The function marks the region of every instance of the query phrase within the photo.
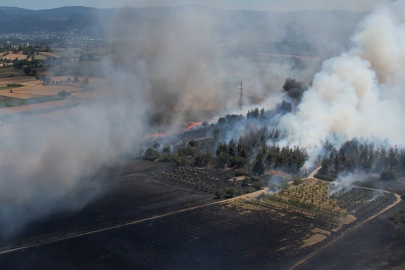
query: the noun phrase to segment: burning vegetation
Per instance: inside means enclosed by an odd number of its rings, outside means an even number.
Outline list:
[[[263,109],[259,112],[258,108],[248,112],[246,119],[241,115],[228,115],[218,120],[218,125],[202,126],[201,123],[195,123],[183,131],[187,132],[179,135],[168,141],[164,139],[151,143],[152,147],[147,148],[142,157],[148,160],[157,160],[163,162],[167,162],[172,161],[179,165],[210,166],[214,166],[220,169],[228,167],[236,169],[246,169],[257,175],[263,175],[266,170],[274,169],[293,174],[299,177],[304,176],[304,172],[301,170],[308,158],[308,154],[304,149],[297,146],[283,145],[277,144],[283,139],[278,130],[268,130],[265,124],[268,120],[266,115],[271,115],[271,112],[267,112]],[[235,127],[239,127],[238,133],[234,132],[237,137],[232,138],[233,134],[229,134],[229,130]],[[195,138],[197,136],[202,138],[183,142],[187,138]],[[191,131],[191,129],[200,126],[195,131]],[[264,126],[259,128],[260,124]]]
[[[252,222],[266,233],[270,224],[285,234],[284,241],[276,232],[271,232],[277,241],[273,255],[282,253],[285,247],[290,247],[289,256],[312,245],[309,229],[323,232],[322,240],[352,222],[363,222],[400,202],[397,192],[405,196],[405,150],[400,145],[404,145],[403,104],[405,100],[403,92],[404,46],[404,16],[399,10],[405,10],[402,0],[383,5],[360,25],[352,39],[353,48],[337,57],[327,60],[309,84],[296,79],[286,78],[295,69],[303,66],[285,67],[278,65],[272,72],[285,68],[289,71],[278,73],[274,85],[265,64],[257,64],[251,57],[231,56],[217,51],[218,44],[206,42],[218,39],[218,29],[210,29],[209,16],[201,12],[193,12],[184,16],[196,23],[188,24],[176,13],[173,20],[159,17],[157,9],[149,15],[161,23],[154,25],[142,24],[135,28],[130,22],[136,17],[128,10],[119,11],[109,30],[109,40],[127,40],[101,66],[100,77],[109,78],[108,88],[116,86],[113,97],[80,104],[73,102],[69,106],[76,109],[74,114],[53,125],[38,124],[35,128],[25,128],[20,137],[10,136],[1,141],[0,170],[0,235],[8,237],[33,221],[64,211],[85,209],[76,218],[93,211],[86,204],[108,192],[107,200],[114,198],[112,205],[132,206],[133,197],[168,196],[170,201],[153,200],[147,207],[141,202],[115,227],[138,217],[139,209],[153,209],[143,216],[152,227],[156,213],[182,224],[167,212],[174,209],[188,217],[186,210],[208,203],[219,203],[209,210],[226,219],[225,211],[231,211],[233,220],[239,221],[241,214],[249,215],[249,220],[240,223],[244,232],[253,231],[246,224]],[[240,70],[231,63],[236,59],[252,70],[251,88],[246,87],[248,103],[241,88],[238,113],[230,109],[215,112],[229,105],[229,93],[234,93],[235,70]],[[85,94],[96,89],[83,86],[77,91],[55,93],[63,101],[69,95]],[[103,220],[101,227],[113,224],[98,212],[91,218]],[[178,238],[183,251],[187,246],[176,230],[174,241]],[[247,194],[253,195],[224,202],[219,201]],[[307,174],[319,167],[315,180]],[[224,231],[223,226],[215,221],[212,228]],[[175,202],[178,192],[185,194],[180,203]],[[398,222],[404,220],[401,212],[393,218]],[[50,79],[41,75],[40,79],[46,86]],[[51,84],[67,86],[68,80]],[[12,128],[5,127],[5,133],[14,134]],[[121,209],[112,207],[113,213],[119,215]],[[264,223],[256,223],[257,216],[264,219]],[[132,187],[131,192],[116,187]],[[183,225],[195,229],[196,223]],[[233,70],[222,71],[228,64]],[[84,56],[77,62],[91,60]],[[264,242],[261,252],[270,244]],[[82,83],[91,84],[94,78]],[[221,84],[224,91],[216,91]],[[69,235],[77,235],[75,231],[69,231]],[[155,205],[166,205],[156,210]],[[259,233],[256,239],[265,239]]]

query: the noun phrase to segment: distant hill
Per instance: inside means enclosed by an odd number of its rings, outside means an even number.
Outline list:
[[[286,21],[290,21],[294,24],[307,23],[313,20],[314,26],[321,28],[333,22],[339,22],[339,27],[343,27],[346,25],[355,25],[364,15],[364,13],[345,11],[307,11],[286,13],[282,12],[240,11],[236,11],[218,10],[194,6],[173,7],[175,8],[161,7],[125,8],[126,12],[133,12],[136,16],[136,20],[147,21],[151,12],[155,14],[160,14],[166,17],[179,12],[189,12],[197,9],[205,12],[218,19],[223,18],[229,22],[236,26],[242,25],[261,26],[261,24],[271,22],[285,24]],[[74,6],[43,10],[33,10],[9,7],[0,7],[0,33],[25,33],[38,30],[55,31],[68,31],[74,29],[83,29],[89,27],[94,27],[100,20],[111,19],[119,9],[102,9]]]
[[[90,27],[94,27],[97,16],[102,13],[101,10],[83,7],[67,7],[45,10],[38,10],[40,11],[17,8],[0,7],[0,34],[15,33],[30,33],[36,31],[51,31],[62,32],[75,29],[82,30],[88,29]]]
[[[38,11],[18,8],[0,7],[0,34],[15,33],[32,33],[36,31],[72,32],[77,33],[103,35],[110,25],[131,23],[135,27],[153,24],[164,27],[168,25],[179,16],[194,14],[204,15],[212,22],[212,26],[220,38],[222,43],[238,42],[238,46],[233,48],[239,52],[250,50],[253,44],[256,48],[267,47],[271,43],[273,47],[277,47],[277,52],[284,53],[302,50],[320,52],[326,40],[328,49],[336,51],[347,45],[350,37],[359,21],[364,17],[365,13],[345,11],[317,11],[283,12],[241,11],[220,10],[195,6],[183,6],[179,7],[151,7],[116,9],[100,9],[84,7],[65,7]],[[194,20],[193,16],[187,16],[188,20]]]

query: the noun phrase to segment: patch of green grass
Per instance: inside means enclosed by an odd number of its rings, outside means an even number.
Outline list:
[[[13,83],[15,84],[8,84],[5,86],[0,86],[0,90],[4,90],[16,88],[22,87],[25,85],[19,84]]]
[[[9,100],[0,102],[0,108],[8,107],[12,107],[19,106],[27,105],[27,101],[25,100],[20,99],[16,100]]]
[[[46,96],[44,97],[37,98],[27,99],[29,100],[23,99],[15,99],[3,101],[0,101],[0,108],[11,107],[22,106],[26,105],[42,103],[59,100],[63,98],[56,96]]]

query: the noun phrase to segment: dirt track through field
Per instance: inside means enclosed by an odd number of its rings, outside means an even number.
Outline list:
[[[290,270],[298,267],[313,257],[320,252],[336,242],[341,239],[345,236],[354,231],[358,229],[367,223],[385,212],[389,210],[401,202],[401,198],[402,197],[397,194],[393,194],[396,196],[397,200],[392,204],[388,206],[384,209],[372,216],[361,222],[353,227],[348,229],[340,235],[335,238],[323,246],[317,249],[313,252],[307,256],[290,267]],[[382,191],[386,193],[390,193],[391,192],[376,189],[359,187],[364,189],[371,190]]]
[[[322,167],[322,166],[317,168],[310,174],[309,175],[307,178],[314,178],[314,177],[319,171]]]
[[[80,237],[98,233],[112,230],[117,229],[128,226],[133,225],[147,221],[156,220],[154,219],[162,218],[173,215],[201,208],[217,204],[226,203],[236,200],[241,199],[245,199],[254,198],[259,196],[264,193],[268,193],[269,189],[266,188],[259,191],[241,196],[207,204],[189,208],[165,214],[143,219],[115,226],[97,230],[76,234],[71,235],[56,239],[46,241],[36,244],[23,246],[7,250],[0,251],[0,255],[6,254],[27,249],[45,245]]]

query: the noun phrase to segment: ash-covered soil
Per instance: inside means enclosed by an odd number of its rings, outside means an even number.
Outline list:
[[[346,230],[392,202],[376,200],[371,204],[356,210],[357,220],[336,232],[331,224],[312,217],[302,211],[293,211],[288,207],[276,207],[271,204],[253,203],[238,199],[187,210],[191,207],[218,201],[211,192],[200,191],[187,184],[162,179],[161,171],[173,173],[173,165],[143,161],[133,161],[120,164],[99,173],[95,178],[106,191],[80,211],[60,213],[34,224],[15,238],[0,241],[1,250],[30,245],[34,246],[0,255],[0,269],[287,269],[300,260],[337,237]],[[383,268],[390,269],[403,263],[405,244],[403,224],[395,224],[389,218],[405,204],[401,204],[366,225],[342,238],[301,265],[299,269],[379,269]],[[211,175],[223,178],[215,184],[220,188],[227,188],[226,172],[205,170]],[[350,206],[351,198],[357,202],[365,194],[354,191],[344,200]],[[110,227],[148,218],[135,224],[113,228]],[[104,228],[112,229],[95,232]],[[84,232],[89,234],[74,236]]]
[[[405,207],[405,203],[404,201],[376,218],[359,229],[349,234],[342,239],[331,245],[297,268],[298,269],[405,269],[405,224],[401,223],[395,224],[390,218],[394,213]]]
[[[187,207],[200,205],[215,201],[213,194],[186,189],[156,180],[151,177],[151,172],[158,169],[162,170],[173,165],[144,161],[133,161],[120,164],[99,173],[94,179],[103,192],[83,209],[75,212],[63,212],[50,216],[43,220],[29,225],[26,229],[10,239],[0,239],[0,251],[17,246],[41,243],[48,240],[82,232],[118,225],[183,209]]]
[[[313,229],[324,225],[297,213],[288,215],[275,211],[262,211],[258,209],[244,208],[242,204],[224,202],[159,218],[128,226],[31,248],[6,254],[0,255],[0,269],[286,269],[299,257],[306,254],[323,243],[318,243],[311,247],[303,248],[303,239],[307,238]]]

